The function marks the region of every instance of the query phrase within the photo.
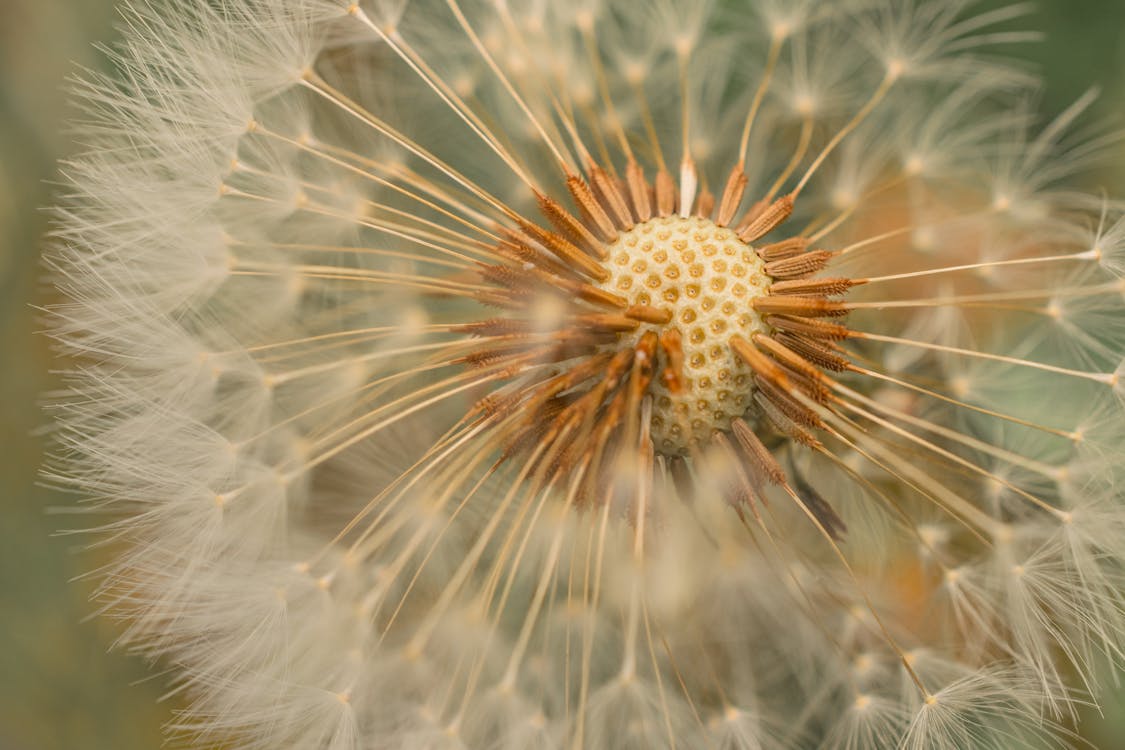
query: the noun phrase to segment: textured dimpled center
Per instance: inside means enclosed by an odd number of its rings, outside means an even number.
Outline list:
[[[667,455],[684,455],[692,444],[704,442],[717,430],[728,431],[733,420],[744,415],[754,395],[750,369],[733,352],[728,342],[735,333],[745,338],[767,329],[760,316],[752,309],[751,300],[767,293],[770,280],[758,255],[731,230],[703,218],[660,217],[637,225],[609,244],[607,266],[612,276],[601,287],[629,299],[632,304],[645,305],[672,311],[672,321],[666,325],[644,324],[637,336],[649,329],[661,333],[670,326],[680,331],[683,356],[682,389],[675,394],[657,377],[649,389],[653,397],[652,435],[655,449]]]

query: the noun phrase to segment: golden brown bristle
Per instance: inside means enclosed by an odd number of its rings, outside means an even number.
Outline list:
[[[520,220],[520,227],[530,238],[539,243],[564,263],[574,267],[589,278],[599,281],[603,281],[608,277],[608,273],[598,261],[585,254],[574,245],[563,237],[555,233],[546,231],[532,222],[525,220]]]
[[[628,317],[641,322],[659,325],[666,325],[672,321],[673,315],[670,309],[666,308],[659,308],[646,305],[635,305],[627,307],[624,314]]]
[[[624,197],[619,191],[616,181],[602,168],[596,165],[591,165],[590,172],[593,191],[607,215],[615,223],[618,230],[626,231],[632,227],[634,222]]]
[[[637,223],[643,223],[652,218],[652,204],[650,196],[651,189],[646,180],[643,169],[634,160],[630,160],[626,168],[626,180],[634,214],[637,218]]]
[[[853,333],[842,324],[802,317],[782,314],[769,314],[767,320],[772,326],[778,329],[819,339],[838,341],[849,338]]]
[[[756,485],[761,486],[765,484],[782,484],[786,482],[786,476],[785,472],[769,450],[765,446],[750,426],[743,420],[736,420],[733,424],[733,432],[744,452],[750,460],[749,464],[756,479]]]
[[[778,199],[766,208],[743,228],[739,230],[738,235],[741,240],[749,244],[754,242],[774,230],[788,219],[794,210],[794,198],[788,195]]]
[[[813,250],[782,260],[771,262],[766,265],[766,272],[775,279],[798,279],[819,271],[832,259],[833,253],[823,250]]]
[[[769,290],[771,294],[784,295],[813,296],[837,296],[845,294],[848,290],[863,282],[845,278],[826,278],[824,279],[799,279],[777,282],[771,285]]]
[[[604,243],[612,242],[617,235],[617,231],[612,221],[599,202],[590,186],[578,176],[571,176],[567,181],[567,186],[588,226],[596,232],[600,240]]]
[[[782,343],[773,337],[760,334],[756,334],[753,338],[753,342],[761,350],[773,357],[780,363],[799,373],[810,380],[817,381],[824,377],[818,367],[787,347]]]
[[[828,340],[820,340],[797,333],[786,331],[779,331],[776,335],[776,340],[818,367],[836,372],[841,372],[851,369],[850,363],[836,351],[835,347]]]
[[[847,307],[842,303],[834,302],[818,297],[794,296],[770,296],[755,298],[752,303],[754,309],[760,313],[767,315],[775,314],[808,318],[835,317],[846,315],[848,311]]]
[[[662,170],[657,173],[655,184],[655,194],[657,210],[658,215],[664,217],[672,215],[675,210],[677,191],[671,174],[666,170]]]
[[[781,385],[771,379],[755,374],[755,381],[763,397],[779,409],[785,416],[798,425],[807,429],[819,430],[824,428],[824,424],[821,418],[793,395],[791,390],[785,385]]]
[[[694,214],[697,218],[709,219],[714,211],[715,203],[715,197],[708,187],[704,186],[700,191],[697,199]]]
[[[769,263],[792,257],[805,252],[810,244],[809,239],[802,237],[794,237],[764,246],[757,249],[758,254],[765,262]]]
[[[606,258],[603,244],[584,223],[580,221],[553,199],[536,191],[536,196],[541,211],[551,224],[570,241],[588,253],[603,260]]]
[[[720,201],[718,214],[715,222],[721,226],[729,226],[742,202],[744,194],[749,182],[748,177],[744,172],[741,165],[737,165],[730,173]]]
[[[800,424],[779,407],[762,391],[755,394],[754,399],[765,416],[778,431],[787,437],[804,446],[811,448],[821,448],[821,442],[804,426]]]
[[[663,372],[664,382],[670,392],[677,395],[681,394],[684,390],[683,357],[682,339],[678,330],[674,328],[668,328],[660,335],[660,345],[666,357],[667,362]]]

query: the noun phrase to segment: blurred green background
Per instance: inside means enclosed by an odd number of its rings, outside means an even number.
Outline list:
[[[64,125],[73,114],[67,107],[63,81],[81,65],[99,67],[105,60],[91,43],[114,40],[114,0],[0,0],[0,750],[150,750],[162,746],[161,725],[169,719],[175,706],[159,701],[165,684],[139,660],[110,649],[116,632],[106,620],[87,621],[89,584],[71,580],[96,563],[78,552],[80,538],[53,535],[69,521],[47,511],[68,501],[35,483],[44,443],[39,430],[45,419],[36,402],[54,384],[50,351],[40,335],[33,306],[50,300],[39,264],[40,238],[48,222],[41,208],[50,203],[57,160],[72,150]],[[1125,0],[1041,0],[1026,25],[1047,32],[1044,43],[1020,46],[1019,52],[1042,71],[1047,82],[1040,108],[1046,116],[1061,110],[1094,84],[1103,90],[1096,114],[1125,126]],[[1125,747],[1125,693],[1119,701],[1107,700],[1104,718],[1092,712],[1081,727],[1083,735],[1103,750]],[[1125,197],[1125,147],[1088,186]]]

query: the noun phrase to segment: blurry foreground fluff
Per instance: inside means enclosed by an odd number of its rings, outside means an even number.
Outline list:
[[[1036,81],[1002,58],[1003,47],[1033,36],[1012,28],[1023,7],[977,13],[968,1],[438,0],[150,0],[129,9],[113,75],[82,80],[84,155],[70,164],[52,264],[65,301],[52,310],[53,333],[73,358],[69,394],[57,405],[61,451],[51,475],[83,494],[116,558],[101,574],[103,609],[126,622],[125,642],[171,670],[189,706],[172,726],[199,746],[318,749],[1003,748],[1069,745],[1073,705],[1093,699],[1123,652],[1125,233],[1122,204],[1063,186],[1102,155],[1111,138],[1072,132],[1086,99],[1049,124],[1027,115]]]

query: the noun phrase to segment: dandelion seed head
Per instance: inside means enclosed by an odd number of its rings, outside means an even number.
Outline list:
[[[254,748],[529,748],[1004,747],[1004,737],[1052,738],[1081,691],[1096,693],[1096,663],[1122,654],[1123,314],[1120,205],[1063,187],[1099,146],[1065,135],[1090,98],[1045,124],[1025,109],[1035,82],[992,47],[1028,37],[1009,29],[1023,6],[987,12],[939,0],[705,2],[345,0],[151,0],[133,6],[115,74],[79,82],[89,152],[69,166],[52,267],[65,302],[52,310],[52,334],[77,361],[59,411],[60,460],[50,475],[89,496],[121,550],[105,576],[101,600],[126,622],[125,642],[173,665],[190,704],[176,728],[199,743]]]

